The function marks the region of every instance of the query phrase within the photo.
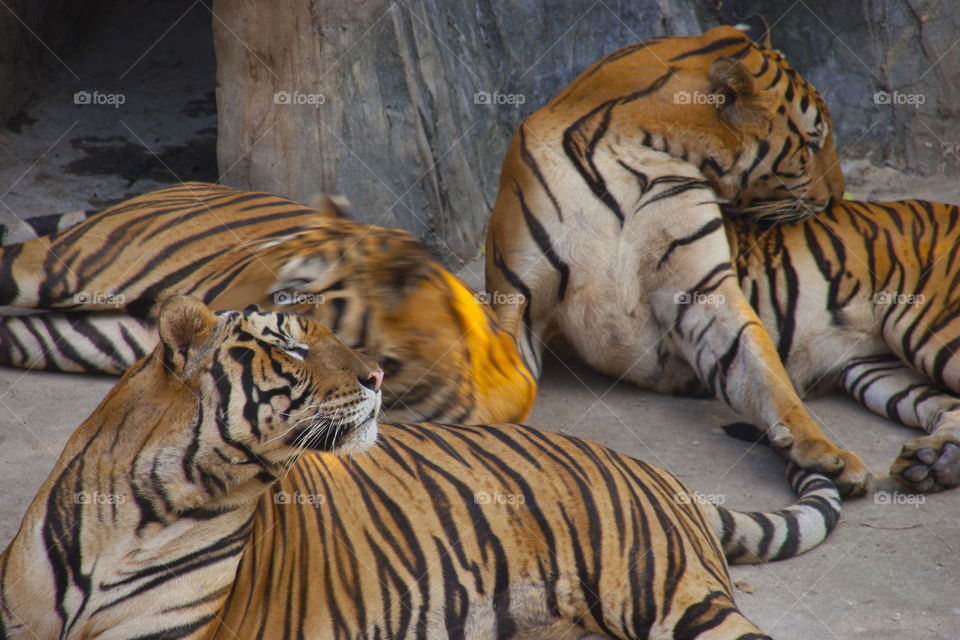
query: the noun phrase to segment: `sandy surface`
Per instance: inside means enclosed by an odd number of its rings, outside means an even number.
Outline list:
[[[862,455],[875,477],[874,494],[845,504],[843,520],[826,544],[800,558],[764,566],[732,568],[733,580],[743,587],[736,597],[745,614],[780,639],[837,638],[960,638],[960,534],[960,490],[899,503],[886,471],[903,443],[917,434],[871,414],[845,397],[835,396],[810,401],[808,408],[833,441]],[[189,15],[153,51],[175,50],[173,58],[149,54],[135,64],[136,58],[177,16],[144,23],[138,45],[122,58],[91,47],[67,62],[81,80],[62,70],[26,111],[37,122],[2,134],[0,160],[0,221],[56,211],[89,208],[163,185],[169,178],[154,164],[131,183],[128,162],[122,156],[114,173],[78,176],[63,167],[89,155],[75,137],[121,137],[165,158],[182,158],[182,154],[163,154],[165,148],[189,147],[215,119],[198,108],[213,85],[208,53],[197,34],[210,15]],[[768,450],[753,449],[722,434],[718,427],[736,419],[719,402],[662,397],[619,383],[573,364],[550,361],[529,424],[589,438],[668,469],[703,494],[715,496],[730,508],[772,510],[792,501],[780,460]],[[72,430],[94,409],[115,380],[77,375],[40,373],[0,368],[0,545],[5,545],[17,530],[22,515]],[[955,179],[922,179],[857,163],[846,163],[850,192],[857,197],[884,199],[911,196],[960,202],[960,183]],[[114,91],[128,92],[122,108],[74,105],[71,94],[79,89]],[[189,160],[166,167],[185,180],[203,173],[202,162]],[[464,278],[476,286],[482,285],[482,265],[476,260],[462,268]],[[108,38],[118,39],[138,26],[122,22],[109,28]],[[113,81],[134,62],[126,83]],[[105,146],[124,146],[116,139]],[[134,148],[132,157],[145,157]]]

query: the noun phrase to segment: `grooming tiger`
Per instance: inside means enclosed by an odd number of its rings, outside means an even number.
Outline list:
[[[727,219],[726,229],[733,251],[739,284],[771,336],[793,384],[804,392],[842,387],[873,412],[928,433],[907,444],[891,467],[891,475],[907,487],[920,492],[936,491],[960,485],[960,303],[960,210],[957,206],[917,200],[884,203],[835,201],[825,212],[800,224],[765,228],[743,220]]]
[[[348,221],[333,200],[313,209],[266,193],[245,192],[213,184],[190,183],[138,196],[87,218],[78,225],[0,249],[0,305],[45,313],[0,317],[0,364],[51,370],[120,373],[156,346],[155,320],[160,301],[175,293],[196,295],[216,309],[242,308],[254,302],[268,309],[300,311],[325,322],[343,341],[381,362],[389,377],[383,393],[389,417],[398,420],[438,420],[463,423],[523,420],[532,406],[536,384],[518,356],[511,337],[499,328],[492,313],[465,284],[444,269],[408,233]],[[62,218],[50,217],[19,225],[27,231],[43,229],[42,224],[65,224]],[[6,228],[3,235],[21,238]]]
[[[19,533],[0,558],[0,638],[375,638],[577,638],[592,632],[611,638],[767,638],[736,609],[724,556],[743,562],[787,558],[821,542],[839,519],[839,495],[828,479],[792,468],[791,481],[802,497],[797,505],[771,514],[741,514],[702,502],[674,477],[652,466],[583,440],[516,425],[383,424],[375,423],[382,374],[371,360],[344,347],[325,326],[300,315],[248,311],[213,313],[196,298],[174,296],[159,311],[160,342],[152,354],[132,367],[71,439],[28,510]]]
[[[603,372],[661,392],[710,394],[767,431],[775,447],[803,468],[830,474],[846,496],[864,492],[868,474],[859,456],[832,445],[803,407],[768,335],[736,283],[718,200],[729,202],[728,213],[752,220],[782,222],[808,216],[842,194],[844,185],[832,139],[829,112],[818,94],[775,52],[732,27],[719,27],[699,36],[649,40],[617,51],[586,70],[554,99],[519,125],[508,148],[486,239],[486,285],[502,327],[514,336],[529,370],[539,377],[545,344],[561,335],[588,364]],[[711,304],[686,304],[695,295]]]

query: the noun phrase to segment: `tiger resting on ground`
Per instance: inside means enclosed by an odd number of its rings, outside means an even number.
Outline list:
[[[763,561],[791,557],[820,543],[839,519],[839,495],[828,479],[791,467],[791,481],[801,495],[799,504],[772,514],[741,514],[701,501],[669,473],[596,444],[519,425],[376,425],[381,373],[371,360],[344,347],[325,326],[304,316],[256,311],[213,313],[195,298],[174,296],[159,311],[160,342],[153,353],[133,366],[71,438],[28,510],[19,533],[0,557],[0,638],[578,638],[590,632],[612,638],[768,638],[736,609],[725,561]]]

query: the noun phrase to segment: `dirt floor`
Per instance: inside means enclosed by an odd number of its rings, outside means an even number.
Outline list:
[[[0,134],[0,222],[52,212],[95,208],[180,179],[215,179],[212,52],[203,30],[209,31],[209,13],[197,3],[155,47],[147,49],[179,16],[173,15],[121,16],[106,28],[102,41],[115,44],[138,34],[119,51],[93,44],[65,62],[71,70],[59,69],[13,128]],[[844,396],[811,399],[807,407],[833,441],[862,455],[876,479],[871,495],[844,504],[843,520],[827,543],[800,558],[774,564],[732,568],[739,605],[752,620],[780,640],[859,638],[960,639],[960,603],[957,586],[960,564],[960,490],[919,498],[901,493],[886,474],[902,443],[917,434],[873,415]],[[728,438],[719,428],[736,418],[718,402],[664,397],[618,383],[575,364],[549,360],[529,424],[592,439],[670,470],[694,489],[739,510],[774,510],[794,499],[783,477],[784,463],[771,452]],[[115,379],[0,369],[0,547],[11,539],[36,489],[45,478],[71,431],[94,409]],[[960,203],[960,183],[954,178],[918,178],[859,162],[845,162],[849,191],[856,197],[877,200],[911,196]],[[122,106],[74,104],[76,91],[125,94]],[[483,265],[475,260],[462,268],[463,278],[480,289]],[[150,3],[151,10],[161,11],[165,3]]]

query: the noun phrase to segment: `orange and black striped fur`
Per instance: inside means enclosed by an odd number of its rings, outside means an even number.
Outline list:
[[[801,495],[799,504],[772,514],[740,514],[702,501],[669,473],[596,444],[519,425],[383,424],[372,444],[379,372],[364,356],[354,356],[320,324],[297,315],[229,312],[216,317],[197,300],[176,297],[160,311],[161,343],[150,357],[133,367],[73,437],[28,511],[22,529],[0,560],[0,638],[137,638],[579,638],[590,632],[612,638],[768,638],[736,609],[724,555],[735,561],[766,561],[794,556],[821,542],[838,520],[840,497],[828,479],[792,468],[790,479]],[[74,501],[77,494],[128,499]]]
[[[884,203],[836,201],[822,214],[798,224],[769,229],[732,219],[726,222],[739,284],[766,327],[794,385],[803,391],[841,387],[872,411],[928,433],[907,444],[891,468],[891,475],[916,491],[935,491],[960,485],[960,289],[960,207],[918,200]]]
[[[863,493],[868,478],[861,458],[830,443],[806,411],[785,372],[772,341],[737,285],[718,201],[728,201],[728,215],[768,222],[801,219],[842,195],[844,185],[833,144],[829,114],[819,95],[776,53],[733,28],[719,27],[700,36],[656,39],[627,47],[597,62],[516,130],[506,156],[486,241],[486,287],[503,328],[513,335],[529,369],[539,376],[544,348],[552,337],[561,336],[594,368],[645,387],[669,393],[706,392],[765,429],[775,446],[801,467],[831,474],[845,494]]]
[[[324,322],[346,343],[380,361],[389,375],[383,394],[390,418],[401,420],[429,419],[465,423],[523,419],[532,405],[536,385],[515,350],[511,337],[499,328],[491,311],[465,284],[441,267],[408,233],[348,221],[332,201],[313,209],[270,194],[240,191],[212,184],[190,183],[141,195],[90,217],[71,228],[0,249],[0,304],[39,314],[0,317],[0,364],[67,371],[121,373],[156,345],[155,320],[160,301],[174,293],[195,295],[215,309],[236,309],[254,302],[267,309],[300,311]]]

